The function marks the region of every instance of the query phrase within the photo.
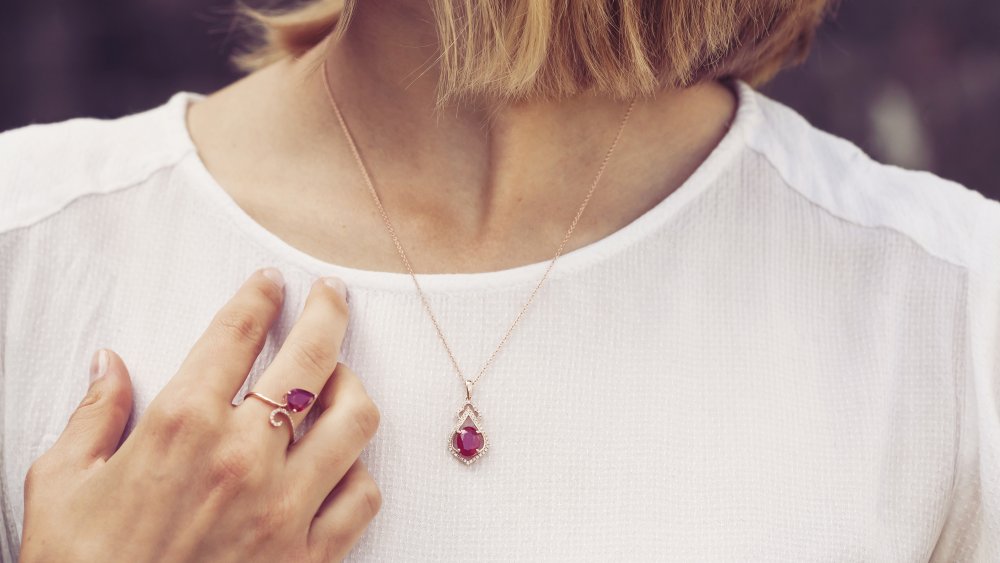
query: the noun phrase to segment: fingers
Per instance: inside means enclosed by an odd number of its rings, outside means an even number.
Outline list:
[[[313,283],[301,313],[275,357],[252,390],[280,403],[285,402],[285,393],[293,389],[302,389],[316,396],[324,386],[337,365],[341,346],[348,324],[348,308],[344,283],[336,278],[320,278]],[[241,405],[239,411],[248,408],[249,416],[258,419],[275,407],[255,398],[248,398],[249,404]],[[287,445],[288,433],[275,432],[270,426],[257,423],[259,428]],[[289,414],[297,427],[315,401],[311,401],[303,408]]]
[[[320,394],[318,401],[323,411],[303,437],[289,449],[287,471],[305,499],[322,499],[342,478],[374,435],[379,424],[380,414],[358,377],[345,364],[338,364],[332,378]]]
[[[309,545],[317,560],[326,561],[342,561],[362,535],[373,518],[377,515],[382,503],[382,496],[379,488],[361,461],[357,459],[341,480],[326,498],[313,521],[309,534]]]
[[[242,285],[233,296],[217,313],[185,359],[181,368],[164,390],[168,392],[176,389],[187,395],[197,389],[199,394],[207,391],[229,402],[240,389],[262,348],[271,325],[281,310],[284,298],[284,281],[279,270],[272,268],[264,268],[253,273]]]
[[[132,409],[132,387],[128,371],[120,357],[112,351],[102,349],[96,352],[92,359],[90,370],[91,383],[86,395],[72,414],[65,429],[50,451],[59,453],[60,458],[78,467],[88,467],[96,463],[102,463],[112,456],[116,451]]]

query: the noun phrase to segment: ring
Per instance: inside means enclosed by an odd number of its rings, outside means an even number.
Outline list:
[[[283,398],[284,402],[280,403],[257,392],[251,391],[244,396],[244,400],[251,397],[257,398],[274,407],[269,416],[270,424],[275,427],[279,427],[283,424],[282,420],[275,418],[279,414],[283,414],[288,420],[294,438],[294,426],[290,413],[303,411],[311,405],[316,397],[312,392],[298,388],[293,388],[285,393]]]

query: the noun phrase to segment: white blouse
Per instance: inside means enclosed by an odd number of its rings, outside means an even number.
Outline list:
[[[87,387],[87,365],[94,349],[110,346],[132,370],[137,416],[168,381],[211,317],[256,267],[280,267],[288,282],[286,307],[247,383],[251,386],[284,339],[315,276],[334,273],[348,282],[352,314],[341,358],[361,376],[382,413],[382,424],[362,456],[383,492],[383,508],[351,554],[349,561],[942,561],[1000,562],[1000,203],[937,176],[876,163],[847,141],[815,129],[794,111],[738,82],[739,106],[733,126],[710,156],[682,186],[624,228],[563,256],[475,392],[490,450],[470,467],[453,458],[446,446],[465,393],[407,274],[359,270],[325,262],[290,245],[254,221],[212,178],[193,145],[183,119],[189,103],[203,95],[182,90],[158,107],[114,120],[82,118],[6,131],[0,142],[0,557],[14,561],[22,531],[23,481],[30,463],[53,443]],[[547,261],[492,272],[417,275],[464,371],[471,374],[483,364],[546,267]]]

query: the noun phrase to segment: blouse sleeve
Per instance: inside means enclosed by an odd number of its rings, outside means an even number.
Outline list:
[[[4,447],[5,440],[0,439],[0,561],[16,561],[17,550],[16,546],[19,542],[17,536],[15,517],[8,497],[9,491],[5,484],[5,480],[7,468],[5,460],[8,453]],[[4,337],[6,330],[6,320],[4,316],[6,309],[4,305],[4,280],[0,274],[0,438],[6,434],[4,428],[5,420],[3,414],[6,410],[5,377],[5,362]],[[0,247],[0,267],[5,273],[7,264],[3,264],[3,251]]]
[[[977,213],[970,214],[975,234],[974,261],[969,268],[965,307],[965,344],[961,347],[958,378],[960,413],[959,443],[951,506],[931,560],[943,562],[1000,562],[1000,201],[980,200]]]

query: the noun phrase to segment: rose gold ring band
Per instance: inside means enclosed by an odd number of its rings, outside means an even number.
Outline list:
[[[277,417],[280,413],[288,420],[290,432],[289,443],[293,442],[295,433],[294,423],[291,414],[294,412],[301,412],[307,409],[315,400],[315,394],[303,389],[295,388],[286,392],[283,398],[285,402],[278,402],[256,391],[251,391],[244,395],[243,399],[245,400],[252,397],[258,399],[275,408],[270,412],[269,419],[270,424],[274,427],[278,427],[282,426],[284,421]]]

